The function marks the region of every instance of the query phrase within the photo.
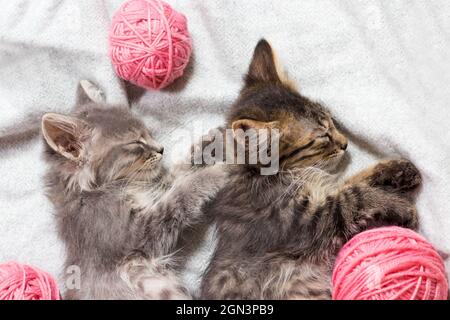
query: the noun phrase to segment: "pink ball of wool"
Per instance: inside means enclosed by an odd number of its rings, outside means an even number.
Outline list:
[[[430,243],[420,235],[411,230],[398,227],[386,227],[369,230],[357,235],[343,247],[337,258],[332,278],[334,300],[446,300],[448,293],[448,287],[443,260]]]
[[[160,89],[165,87],[182,75],[191,55],[192,45],[187,26],[187,20],[184,15],[172,9],[170,5],[160,0],[132,0],[124,3],[113,17],[109,37],[110,47],[109,51],[116,73],[122,78],[147,89]]]
[[[35,267],[24,265],[14,262],[8,262],[10,263],[0,264],[0,300],[60,300],[59,290],[56,281],[47,273]]]

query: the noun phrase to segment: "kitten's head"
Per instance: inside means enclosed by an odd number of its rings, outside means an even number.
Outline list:
[[[272,49],[268,42],[263,39],[257,45],[245,80],[245,84],[237,101],[228,116],[228,124],[235,132],[238,128],[244,130],[251,129],[276,129],[280,132],[279,149],[279,166],[284,169],[291,169],[319,165],[326,169],[334,168],[342,157],[347,147],[347,139],[336,128],[331,115],[323,106],[304,97],[300,94],[278,68]]]
[[[142,122],[134,117],[128,109],[110,106],[91,101],[88,96],[78,97],[83,103],[77,105],[70,115],[51,113],[45,114],[42,119],[42,131],[45,142],[47,159],[52,165],[51,170],[57,171],[49,174],[57,174],[65,180],[70,187],[78,187],[82,190],[90,190],[118,180],[123,180],[125,185],[129,180],[137,181],[149,179],[159,171],[163,149],[151,136],[148,130]]]

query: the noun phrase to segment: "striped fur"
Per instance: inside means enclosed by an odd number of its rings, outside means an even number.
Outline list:
[[[232,128],[234,122],[248,119],[247,124],[252,121],[278,123],[281,132],[280,149],[280,161],[281,171],[271,176],[261,176],[254,166],[240,165],[228,167],[230,180],[209,207],[209,215],[215,219],[219,241],[212,260],[203,279],[201,297],[205,299],[329,299],[331,295],[330,281],[331,271],[336,254],[345,241],[357,233],[369,228],[385,225],[398,225],[415,229],[418,224],[416,211],[411,196],[421,183],[420,173],[408,160],[390,160],[382,162],[346,181],[341,181],[329,173],[335,167],[346,148],[347,140],[334,125],[331,115],[320,105],[311,101],[292,89],[292,84],[285,85],[277,73],[270,47],[263,39],[256,48],[245,86],[238,100],[229,112],[227,127]]]
[[[47,195],[54,207],[58,232],[65,245],[66,253],[66,268],[77,267],[79,271],[79,286],[73,286],[67,281],[64,299],[190,299],[190,295],[184,287],[177,271],[175,254],[179,237],[184,229],[202,220],[202,209],[215,195],[226,179],[226,173],[216,166],[195,170],[181,163],[175,170],[168,171],[161,164],[163,149],[152,137],[146,126],[125,107],[115,107],[91,101],[92,97],[100,99],[101,95],[97,89],[93,94],[78,98],[85,104],[77,105],[71,115],[45,114],[42,123],[45,150],[44,154],[48,167],[45,178]],[[92,85],[83,81],[84,88],[95,89]],[[66,280],[72,277],[66,273]]]

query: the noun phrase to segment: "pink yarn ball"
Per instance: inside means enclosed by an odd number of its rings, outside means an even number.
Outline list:
[[[23,265],[14,262],[11,262],[0,265],[0,300],[60,300],[59,290],[56,281],[47,273],[35,267],[27,265]]]
[[[448,293],[448,287],[443,260],[427,240],[412,230],[398,227],[384,227],[363,232],[357,235],[343,247],[337,258],[332,278],[333,290],[333,299],[338,300],[446,300]]]
[[[188,31],[186,16],[174,10],[165,2],[158,0],[131,0],[124,3],[113,17],[109,36],[110,48],[109,52],[116,72],[120,77],[142,87],[149,89],[157,89],[164,88],[182,75],[189,61],[192,49],[191,39]]]

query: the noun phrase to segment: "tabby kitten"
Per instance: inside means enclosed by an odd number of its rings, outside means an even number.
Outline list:
[[[173,255],[180,232],[186,227],[199,219],[202,206],[215,195],[226,177],[223,171],[213,167],[192,172],[180,168],[175,172],[167,172],[160,163],[164,149],[153,139],[144,124],[133,116],[127,107],[113,107],[100,102],[102,95],[90,82],[82,81],[82,87],[88,89],[85,93],[80,86],[79,102],[70,115],[47,113],[42,117],[42,130],[45,143],[45,157],[49,166],[46,176],[48,198],[54,203],[59,234],[67,250],[66,267],[73,266],[79,268],[81,275],[80,287],[69,286],[65,297],[69,299],[171,299],[190,298],[173,267],[175,261]]]
[[[228,114],[227,128],[234,130],[241,129],[276,129],[280,132],[279,151],[280,171],[274,175],[261,175],[258,165],[240,165],[228,166],[229,180],[208,208],[208,214],[215,219],[217,225],[218,243],[214,255],[203,279],[201,298],[206,299],[329,299],[331,295],[330,278],[335,257],[342,245],[355,234],[369,228],[385,225],[397,225],[416,229],[418,222],[415,206],[412,201],[412,194],[421,184],[420,174],[413,164],[406,160],[386,160],[341,183],[329,171],[337,165],[347,147],[347,139],[335,126],[331,115],[323,106],[300,95],[277,69],[271,47],[265,40],[261,40],[256,47],[240,96]]]

